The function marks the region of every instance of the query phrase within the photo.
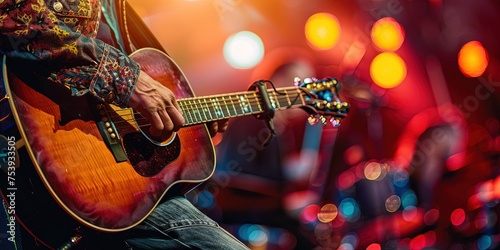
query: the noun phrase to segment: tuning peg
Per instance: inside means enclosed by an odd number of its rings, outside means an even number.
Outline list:
[[[339,127],[341,122],[342,121],[338,118],[332,117],[331,119],[330,117],[330,122],[333,126],[334,127]]]
[[[320,119],[319,119],[318,115],[310,115],[308,119],[308,123],[313,126],[319,123]]]
[[[320,116],[320,120],[324,127],[325,126],[328,124],[328,118],[324,116]]]
[[[301,78],[297,77],[295,77],[294,80],[294,85],[297,86],[297,87],[301,85],[301,80],[302,82]]]

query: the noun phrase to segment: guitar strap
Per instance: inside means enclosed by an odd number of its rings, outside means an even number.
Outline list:
[[[127,20],[126,24],[127,24],[124,30],[128,30],[131,43],[134,45],[130,47],[134,47],[137,49],[146,47],[155,48],[166,53],[165,49],[163,48],[161,44],[154,35],[141,18],[130,5],[128,2],[125,2],[125,11]],[[126,51],[131,54],[131,51]]]
[[[128,2],[121,0],[101,0],[102,10],[103,15],[107,23],[110,27],[114,34],[117,45],[124,53],[130,54],[136,49],[148,47],[157,49],[166,53],[160,42],[156,38],[148,27]]]

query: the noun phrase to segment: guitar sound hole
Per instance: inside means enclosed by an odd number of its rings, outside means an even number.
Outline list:
[[[159,146],[152,143],[140,132],[126,134],[123,139],[123,144],[129,160],[136,172],[143,176],[148,177],[156,175],[162,171],[168,164],[177,159],[180,154],[181,148],[179,136],[176,136],[174,140],[169,144],[165,146]]]

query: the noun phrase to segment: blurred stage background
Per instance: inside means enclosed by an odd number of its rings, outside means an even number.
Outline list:
[[[212,180],[190,193],[189,197],[197,206],[254,249],[497,249],[500,243],[499,218],[500,181],[498,167],[500,152],[498,91],[500,86],[498,59],[500,39],[500,2],[492,0],[307,0],[129,0],[171,56],[183,70],[197,96],[243,91],[256,80],[270,79],[279,87],[292,86],[294,77],[335,77],[343,83],[340,99],[351,104],[351,111],[339,128],[308,124],[306,112],[297,109],[278,112],[274,119],[277,135],[266,149],[259,146],[267,130],[263,122],[252,117],[237,118],[230,121],[228,131],[214,139],[217,152],[217,168]]]

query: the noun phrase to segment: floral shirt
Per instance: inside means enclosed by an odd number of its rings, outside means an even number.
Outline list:
[[[70,88],[73,94],[79,96],[89,93],[104,101],[123,107],[127,106],[140,70],[139,65],[117,49],[96,38],[101,16],[101,6],[99,0],[0,0],[0,54],[19,59],[35,62],[39,65],[46,65],[49,79]]]

